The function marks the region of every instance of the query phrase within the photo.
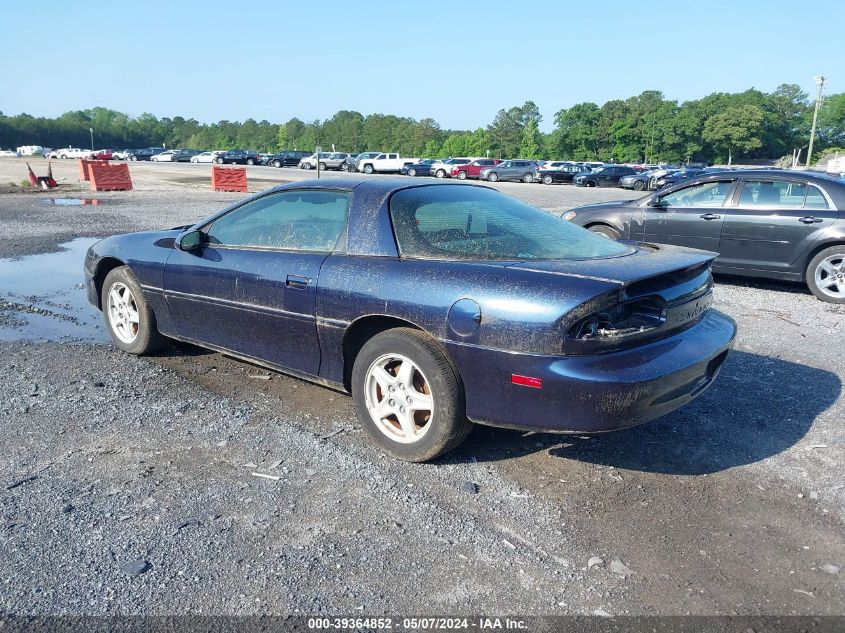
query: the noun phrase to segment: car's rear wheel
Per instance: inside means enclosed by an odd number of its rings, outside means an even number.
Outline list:
[[[407,173],[408,173],[409,176],[414,177],[415,177],[417,173],[416,169],[412,168],[410,168]]]
[[[525,183],[529,183],[533,182],[533,178],[534,178],[532,173],[527,173],[523,175],[522,180]]]
[[[553,183],[553,179],[552,176],[548,175],[544,175],[542,181],[544,184],[549,185]]]
[[[621,237],[621,233],[617,230],[609,226],[605,225],[595,225],[588,227],[590,231],[597,234],[612,240],[619,240]]]
[[[352,390],[358,417],[373,442],[392,456],[414,462],[428,461],[458,446],[472,430],[472,424],[466,417],[462,382],[455,366],[439,343],[420,331],[408,328],[397,328],[378,334],[365,344],[356,358],[352,374]]]
[[[137,355],[149,354],[165,347],[169,340],[158,332],[154,314],[146,302],[137,279],[127,266],[120,266],[110,271],[104,281],[101,292],[101,305],[108,330],[116,346],[126,352]]]
[[[645,185],[643,181],[641,180],[635,180],[633,183],[633,189],[639,191],[643,190]]]
[[[463,170],[462,170],[458,172],[457,177],[460,180],[466,180],[467,176],[467,172]]]
[[[836,245],[820,251],[809,263],[805,277],[807,285],[816,297],[823,301],[840,304],[845,304],[845,245]]]

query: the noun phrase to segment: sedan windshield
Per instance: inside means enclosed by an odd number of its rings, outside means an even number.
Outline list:
[[[390,212],[401,255],[416,258],[462,260],[550,260],[618,257],[635,252],[631,247],[605,238],[494,190],[472,186],[435,185],[402,190],[393,195],[390,202]]]

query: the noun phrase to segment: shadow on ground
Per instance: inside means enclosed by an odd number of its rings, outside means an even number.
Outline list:
[[[759,461],[789,449],[804,437],[817,417],[837,400],[842,388],[841,378],[831,372],[757,354],[734,351],[729,357],[713,386],[696,401],[661,419],[628,430],[590,436],[534,434],[478,427],[462,447],[442,458],[442,462],[497,461],[538,452],[548,452],[550,456],[638,471],[683,475],[709,474]]]

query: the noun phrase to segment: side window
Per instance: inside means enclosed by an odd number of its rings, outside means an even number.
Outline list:
[[[749,180],[744,182],[739,201],[739,207],[760,208],[793,208],[798,209],[802,208],[807,190],[807,184],[776,180],[767,180],[753,181]]]
[[[810,184],[807,188],[807,192],[804,203],[804,208],[815,209],[828,209],[829,206],[827,201],[820,189]]]
[[[673,207],[722,207],[732,187],[732,181],[721,181],[719,182],[709,182],[687,187],[671,193],[663,197],[660,202],[660,206]]]
[[[243,205],[215,221],[206,231],[209,243],[227,246],[273,248],[302,251],[331,252],[347,223],[348,194],[328,191],[289,191],[269,195]]]

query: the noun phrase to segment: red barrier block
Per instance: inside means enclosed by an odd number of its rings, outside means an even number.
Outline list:
[[[132,190],[132,183],[129,171],[129,167],[126,163],[111,165],[104,161],[88,161],[88,171],[92,191],[108,191],[121,190],[125,191]]]
[[[212,189],[215,191],[224,191],[247,192],[247,180],[246,169],[242,168],[227,168],[212,166]]]
[[[101,160],[96,160],[78,159],[79,173],[79,180],[84,181],[89,181],[89,174],[88,165],[95,163],[108,166],[110,162]]]

